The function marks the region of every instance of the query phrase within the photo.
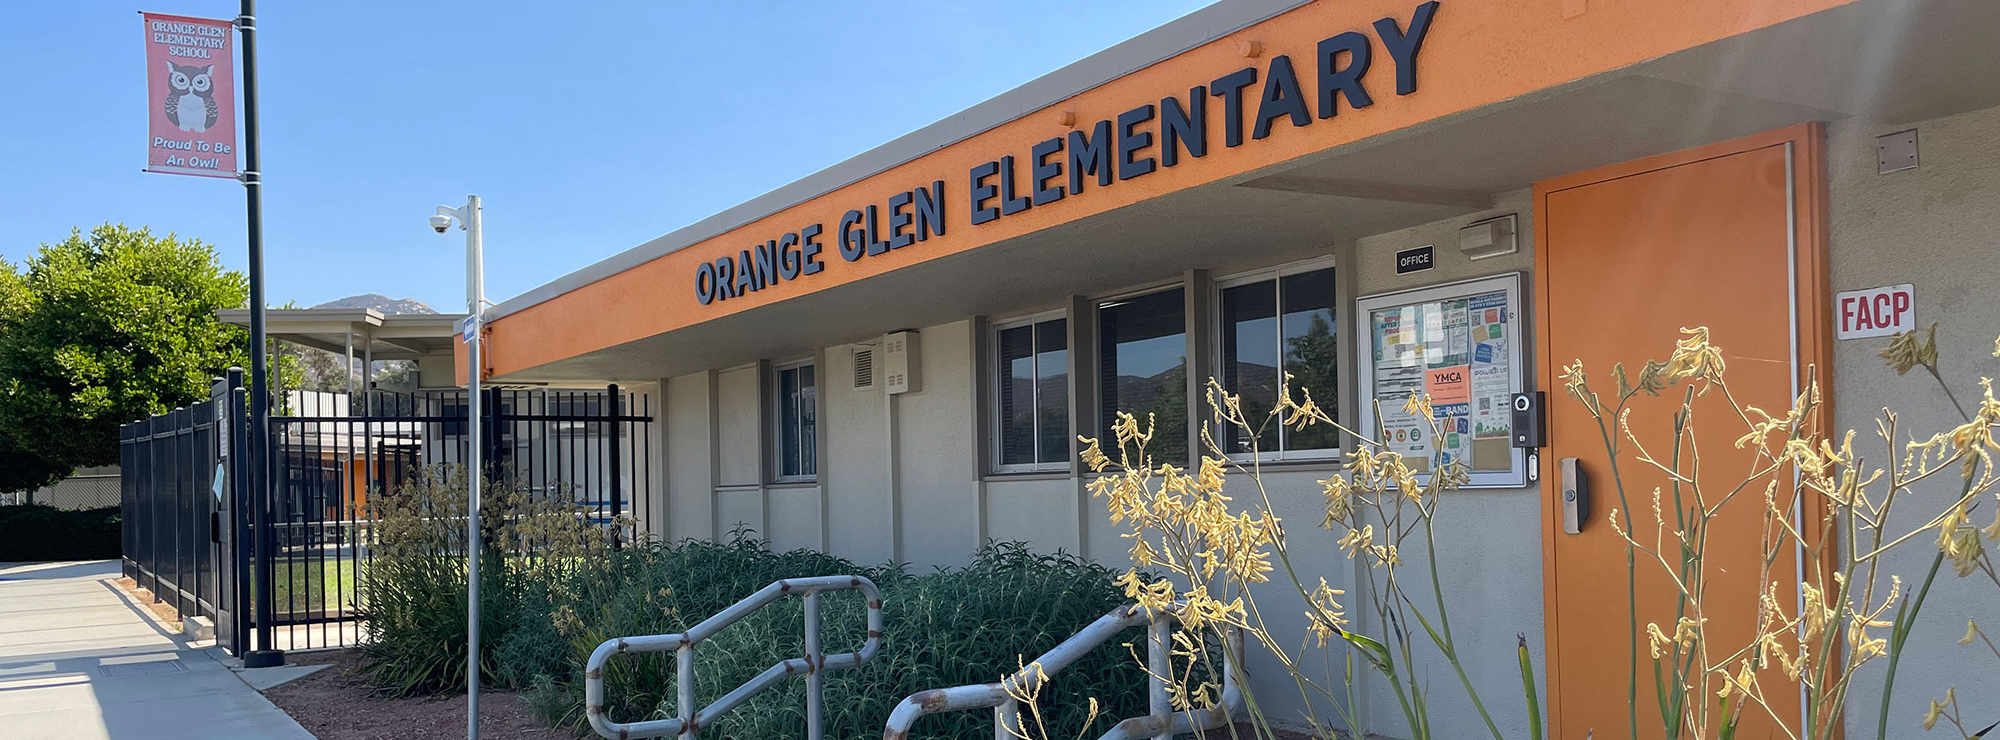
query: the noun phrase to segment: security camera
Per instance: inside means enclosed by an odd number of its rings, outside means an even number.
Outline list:
[[[429,223],[436,233],[443,234],[447,231],[451,223],[451,218],[443,214],[437,214],[429,217]]]

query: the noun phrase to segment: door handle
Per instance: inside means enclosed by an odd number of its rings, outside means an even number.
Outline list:
[[[1562,502],[1564,531],[1569,534],[1579,534],[1584,524],[1591,515],[1589,479],[1577,457],[1568,457],[1560,459],[1560,491]]]

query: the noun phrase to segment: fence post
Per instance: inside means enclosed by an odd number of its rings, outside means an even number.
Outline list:
[[[502,448],[500,394],[497,388],[488,387],[481,389],[481,417],[482,471],[489,482],[496,480],[500,464]]]
[[[231,451],[229,473],[230,482],[229,511],[231,534],[232,593],[226,597],[232,600],[233,644],[238,658],[248,651],[253,607],[250,596],[252,541],[246,498],[249,493],[246,417],[246,395],[243,387],[244,375],[242,368],[230,367],[225,381],[228,388],[226,419]]]
[[[159,574],[161,569],[160,548],[162,516],[160,510],[161,477],[158,457],[159,445],[155,435],[162,417],[156,416],[146,420],[143,427],[146,464],[146,478],[150,487],[145,508],[151,537],[147,549],[149,570],[148,591],[152,593],[155,601],[159,599]]]
[[[261,428],[247,429],[245,436],[256,442],[258,452],[245,468],[250,474],[250,503],[254,529],[255,557],[253,567],[254,597],[256,612],[256,650],[246,652],[246,667],[269,667],[283,664],[283,653],[273,645],[273,623],[275,619],[275,577],[272,571],[276,545],[273,504],[275,493],[274,476],[279,442],[274,433],[276,425],[270,424],[266,415],[267,424]],[[250,652],[258,652],[254,665],[248,660]],[[263,402],[268,407],[270,401],[267,397]]]
[[[613,527],[613,547],[620,546],[623,525],[618,525],[617,518],[622,512],[621,471],[621,460],[619,438],[619,417],[623,414],[619,386],[611,383],[607,388],[607,401],[603,406],[607,413],[608,429],[603,443],[608,451],[608,480],[610,511]]]

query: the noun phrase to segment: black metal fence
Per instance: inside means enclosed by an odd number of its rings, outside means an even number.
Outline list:
[[[218,471],[223,451],[218,435],[229,432],[217,407],[226,408],[227,398],[215,399],[120,427],[120,494],[123,573],[184,616],[204,616],[215,620],[224,601],[220,582],[227,566],[216,546],[218,523],[229,476]]]
[[[271,645],[275,649],[298,650],[355,645],[366,636],[358,615],[367,603],[372,537],[380,505],[429,470],[440,472],[469,459],[466,393],[451,390],[410,393],[371,392],[348,394],[294,391],[274,400],[270,432],[270,495],[261,501],[270,523],[267,554],[255,553],[251,496],[239,507],[228,491],[248,472],[219,462],[216,419],[247,427],[239,398],[227,397],[129,425],[121,435],[127,471],[124,502],[127,575],[175,587],[158,595],[183,592],[184,614],[206,603],[224,644],[233,648],[250,633],[259,572],[269,572]],[[650,481],[653,477],[650,396],[613,386],[597,390],[489,389],[483,399],[482,439],[488,476],[536,496],[580,504],[589,520],[636,537],[650,516]],[[229,484],[213,485],[218,469]],[[253,586],[236,588],[231,575]]]

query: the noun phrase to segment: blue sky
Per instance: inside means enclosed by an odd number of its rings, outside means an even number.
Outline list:
[[[485,203],[488,297],[499,301],[850,157],[1207,4],[1205,0],[816,2],[789,0],[721,2],[266,2],[259,9],[267,291],[272,303],[312,304],[365,291],[420,299],[445,312],[463,307],[462,238],[436,236],[424,224],[433,207],[479,193]],[[147,0],[145,5],[80,0],[13,4],[0,41],[16,64],[8,80],[11,114],[0,117],[5,152],[0,201],[0,257],[17,264],[42,244],[106,221],[149,226],[214,243],[231,269],[245,264],[244,193],[233,181],[144,173],[146,88],[139,10],[217,18],[235,16],[232,0]]]

